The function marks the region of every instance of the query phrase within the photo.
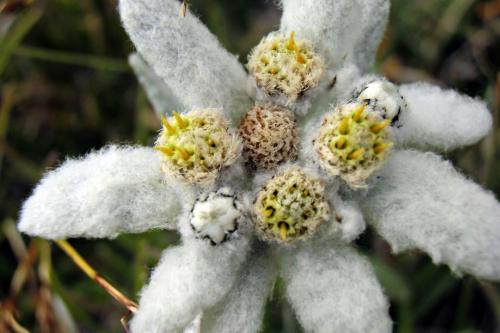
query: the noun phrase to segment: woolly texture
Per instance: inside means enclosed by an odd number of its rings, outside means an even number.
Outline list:
[[[452,90],[446,90],[424,83],[401,85],[400,92],[405,98],[408,104],[407,112],[401,115],[401,121],[402,127],[396,131],[398,143],[419,148],[432,148],[445,151],[476,143],[488,133],[492,125],[492,118],[485,103],[479,100],[459,94]]]
[[[125,28],[140,54],[169,87],[177,98],[181,100],[189,109],[198,107],[209,108],[222,108],[228,118],[237,121],[241,115],[251,107],[246,87],[247,77],[242,65],[238,63],[237,59],[222,48],[217,40],[200,21],[189,12],[183,17],[179,17],[180,2],[173,0],[150,0],[146,1],[128,0],[121,0],[119,4],[120,14]]]
[[[239,127],[239,134],[243,141],[243,152],[251,165],[256,168],[269,169],[275,168],[280,164],[296,157],[298,149],[298,132],[293,113],[287,109],[269,104],[256,104],[244,117]]]
[[[314,51],[313,45],[310,41],[301,39],[295,40],[295,33],[291,32],[289,37],[282,34],[270,34],[259,43],[252,51],[249,57],[248,66],[250,72],[255,78],[257,85],[269,95],[282,93],[292,102],[301,96],[308,90],[317,86],[323,73],[323,60]]]
[[[165,173],[182,179],[190,183],[195,183],[205,185],[212,183],[217,177],[221,169],[232,164],[239,155],[241,150],[240,141],[236,134],[229,132],[228,125],[221,112],[216,109],[195,109],[183,115],[173,112],[174,116],[168,119],[161,117],[163,127],[156,142],[155,148],[162,153],[163,160],[162,168]]]
[[[286,293],[295,311],[300,322],[307,332],[323,333],[340,332],[376,332],[380,333],[391,332],[391,323],[387,315],[388,305],[380,286],[368,261],[359,255],[349,247],[339,245],[333,246],[320,242],[305,244],[296,250],[288,252],[282,259],[280,266],[282,274],[286,284]]]
[[[165,177],[160,168],[160,162],[156,152],[148,148],[110,146],[99,151],[91,153],[80,159],[69,159],[58,168],[46,174],[34,191],[32,195],[23,205],[18,228],[24,233],[49,239],[59,239],[75,237],[96,238],[108,237],[113,238],[122,233],[137,233],[152,229],[175,229],[175,221],[182,208],[182,203],[191,200],[188,192],[183,191],[183,186],[174,182],[167,183]]]
[[[357,22],[363,22],[363,31],[358,41],[355,46],[354,53],[355,63],[363,70],[368,71],[374,62],[377,51],[383,39],[389,17],[390,9],[390,0],[361,0],[363,11],[362,16],[357,18]]]
[[[231,289],[233,284],[239,275],[240,267],[246,256],[248,245],[248,237],[241,237],[218,246],[212,246],[206,242],[194,239],[186,240],[183,245],[165,251],[147,286],[142,291],[138,310],[131,322],[131,332],[136,333],[154,333],[179,332],[186,328],[195,318],[199,313],[219,302]]]
[[[263,239],[270,241],[285,242],[290,243],[297,240],[309,238],[322,223],[328,219],[330,211],[328,203],[325,197],[325,187],[322,181],[308,175],[300,168],[294,167],[273,177],[257,195],[252,211],[257,231]]]
[[[280,30],[285,33],[295,31],[299,37],[313,41],[324,57],[326,64],[330,67],[337,67],[344,62],[352,62],[365,71],[373,62],[375,53],[384,31],[389,11],[389,1],[383,0],[282,0],[283,8],[283,13]]]
[[[348,201],[344,201],[335,190],[329,190],[328,193],[330,205],[334,208],[335,214],[332,214],[331,223],[328,223],[328,228],[325,232],[321,231],[322,237],[330,237],[334,238],[338,241],[348,244],[355,240],[366,228],[366,224],[361,210],[356,202]]]
[[[443,161],[437,154],[412,151],[399,151],[394,154],[381,174],[381,178],[367,197],[360,200],[369,220],[390,244],[396,253],[411,249],[420,249],[430,254],[434,262],[448,264],[455,272],[466,272],[489,280],[500,280],[500,206],[493,195],[455,171],[450,163]]]
[[[239,278],[235,283],[232,290],[227,294],[225,298],[210,310],[204,313],[202,324],[202,333],[255,333],[260,332],[265,304],[272,287],[275,276],[275,272],[269,259],[270,252],[263,249],[258,249],[244,267]]]
[[[160,116],[164,116],[167,114],[171,114],[172,110],[182,110],[185,108],[176,98],[171,90],[160,77],[158,77],[152,68],[143,60],[139,54],[135,53],[130,55],[128,60],[145,91],[156,113]]]

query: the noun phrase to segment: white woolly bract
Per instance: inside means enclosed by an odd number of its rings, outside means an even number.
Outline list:
[[[297,120],[299,127],[303,127],[307,123],[319,118],[330,109],[334,107],[337,102],[341,101],[345,97],[346,91],[351,91],[354,86],[353,82],[357,82],[361,74],[359,69],[354,64],[345,64],[345,65],[335,70],[331,70],[325,73],[324,78],[320,86],[313,90],[302,102],[308,102],[307,108],[301,111],[297,111],[297,106],[294,108],[297,116]],[[305,135],[301,130],[301,136]]]
[[[202,327],[202,333],[255,333],[259,332],[262,324],[264,310],[267,299],[271,292],[275,276],[275,270],[269,257],[270,252],[263,249],[257,249],[242,270],[239,278],[235,283],[232,289],[218,304],[208,311],[203,314]]]
[[[187,189],[173,181],[166,179],[160,168],[160,160],[154,150],[148,148],[111,146],[92,153],[80,159],[69,159],[58,168],[46,174],[34,191],[31,197],[24,203],[18,227],[24,233],[49,239],[58,239],[76,237],[96,238],[103,237],[115,238],[119,233],[132,232],[141,232],[151,229],[175,229],[177,215],[181,213],[183,200],[188,200],[192,193]]]
[[[331,67],[336,67],[345,61],[356,63],[361,69],[365,70],[370,67],[374,59],[375,53],[384,31],[389,11],[389,1],[383,0],[282,0],[283,8],[283,13],[280,30],[286,33],[293,31],[301,38],[305,38],[312,41],[325,58],[325,63]]]
[[[357,22],[363,22],[363,31],[359,39],[355,45],[354,54],[355,63],[363,70],[366,71],[372,66],[376,56],[377,51],[384,37],[386,27],[389,17],[391,0],[358,0],[361,2],[363,9],[362,16],[358,16]],[[347,2],[351,0],[343,0]]]
[[[150,0],[146,1],[128,0],[121,0],[119,6],[120,14],[125,28],[140,54],[154,69],[158,76],[162,78],[170,88],[176,97],[188,108],[223,108],[228,118],[235,121],[251,107],[250,101],[247,90],[247,76],[243,68],[236,58],[223,49],[218,41],[198,19],[189,12],[183,17],[179,16],[180,2],[173,0]]]
[[[195,239],[185,240],[183,245],[166,250],[152,275],[148,284],[142,291],[138,310],[131,322],[131,333],[152,333],[181,332],[193,321],[198,314],[219,302],[230,290],[239,275],[241,263],[245,260],[248,247],[248,238],[241,237],[217,246],[212,246],[206,241]]]
[[[320,230],[321,236],[318,236],[327,239],[334,239],[338,242],[350,243],[356,239],[359,235],[363,233],[366,228],[366,224],[360,208],[355,202],[347,201],[343,200],[336,190],[330,189],[332,190],[327,190],[329,202],[334,212],[331,217],[327,229]]]
[[[402,145],[423,148],[433,148],[445,151],[476,143],[489,132],[492,125],[492,118],[484,102],[458,93],[452,90],[446,90],[424,83],[401,85],[400,92],[406,100],[408,108],[401,116],[400,120],[401,128],[396,131],[397,142]]]
[[[134,53],[130,55],[128,60],[145,91],[157,115],[161,116],[170,115],[173,110],[181,111],[185,109],[185,108],[177,99],[171,89],[154,71],[142,58],[139,54]]]
[[[290,302],[306,332],[324,333],[339,332],[375,332],[382,333],[391,331],[391,323],[388,312],[388,303],[369,263],[351,248],[346,246],[322,242],[304,244],[301,248],[291,250],[283,256],[280,266],[282,276],[286,284],[286,293]]]
[[[413,151],[397,151],[391,158],[381,174],[373,189],[366,198],[361,198],[362,206],[369,220],[383,237],[389,242],[396,253],[411,249],[420,249],[428,253],[435,263],[447,263],[455,272],[466,272],[482,278],[496,280],[500,280],[500,205],[493,194],[468,180],[454,169],[452,165],[433,153],[424,153]]]

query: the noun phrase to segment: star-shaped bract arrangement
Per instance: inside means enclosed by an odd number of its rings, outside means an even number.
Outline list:
[[[468,273],[484,279],[500,280],[500,206],[492,194],[473,184],[435,153],[421,150],[447,151],[477,142],[490,130],[492,119],[483,102],[423,83],[396,86],[381,77],[366,75],[384,31],[389,9],[389,0],[282,0],[283,14],[279,30],[265,37],[248,58],[248,75],[235,57],[224,50],[213,35],[175,0],[121,0],[119,8],[124,26],[139,52],[129,59],[163,123],[155,148],[110,146],[79,159],[70,159],[44,177],[24,205],[18,229],[28,234],[51,239],[78,237],[113,238],[122,233],[136,233],[151,229],[177,229],[181,234],[181,245],[166,250],[141,295],[139,310],[130,324],[133,332],[181,332],[200,314],[202,332],[258,332],[264,306],[277,275],[286,283],[286,294],[306,332],[387,332],[391,330],[388,303],[366,259],[349,245],[365,228],[364,219],[388,241],[395,253],[416,248],[427,252],[436,263],[446,263],[456,273]]]

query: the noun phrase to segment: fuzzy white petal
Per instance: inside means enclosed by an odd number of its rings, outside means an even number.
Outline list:
[[[362,34],[354,49],[354,56],[356,64],[361,68],[365,70],[369,70],[375,59],[378,48],[384,37],[387,23],[389,18],[390,8],[390,0],[360,0],[363,4],[363,12],[361,17],[356,20],[364,22]]]
[[[179,193],[181,187],[166,179],[160,168],[160,158],[154,150],[147,148],[123,146],[111,146],[92,153],[80,159],[69,159],[58,168],[46,174],[22,208],[18,230],[30,235],[51,239],[58,239],[76,237],[96,238],[105,237],[114,238],[120,233],[145,231],[149,229],[175,229],[176,219],[181,212],[182,206]]]
[[[275,271],[269,258],[270,252],[262,249],[252,253],[252,256],[246,264],[239,278],[235,283],[232,290],[213,308],[203,314],[202,327],[202,333],[255,333],[259,332],[262,325],[263,314],[265,305],[273,284],[275,276]]]
[[[206,241],[194,239],[188,239],[180,246],[165,251],[148,284],[142,292],[138,310],[131,322],[131,333],[150,333],[181,332],[193,321],[198,314],[220,301],[230,290],[239,275],[241,265],[245,259],[248,247],[248,238],[242,237],[218,246],[212,246]]]
[[[311,126],[311,122],[316,123],[320,117],[327,112],[346,95],[346,91],[351,92],[354,88],[354,83],[358,81],[361,73],[358,67],[352,64],[346,64],[342,67],[328,72],[322,86],[315,89],[315,95],[309,95],[308,102],[309,104],[314,99],[314,103],[310,106],[311,108],[307,113],[303,112],[298,114],[297,122],[299,127],[303,128],[307,126]],[[316,128],[303,129],[314,131],[318,129]],[[311,133],[307,133],[310,137]]]
[[[289,252],[284,255],[281,263],[282,275],[286,284],[286,293],[295,311],[300,322],[307,332],[325,333],[336,332],[390,332],[392,324],[388,312],[388,303],[368,261],[348,246],[329,244],[322,242],[311,242]]]
[[[167,114],[171,114],[172,110],[183,110],[185,108],[177,99],[171,89],[154,71],[142,58],[137,52],[129,56],[129,62],[145,91],[157,115],[165,116]]]
[[[367,227],[360,209],[354,202],[349,202],[340,200],[336,200],[334,204],[335,215],[332,219],[332,229],[339,240],[348,243],[354,241]]]
[[[143,58],[166,83],[178,99],[188,108],[223,108],[227,116],[235,120],[250,108],[250,101],[247,91],[247,75],[243,68],[236,58],[223,49],[219,42],[197,18],[188,12],[185,17],[179,16],[180,2],[173,0],[150,0],[146,1],[130,0],[120,0],[119,8],[124,27]]]
[[[396,131],[398,144],[421,148],[432,148],[445,151],[476,143],[488,133],[492,125],[492,117],[484,102],[458,93],[452,90],[446,90],[424,83],[401,85],[400,90],[408,105],[407,111],[401,115],[401,121],[402,127]]]
[[[345,61],[357,64],[361,69],[365,70],[370,67],[374,59],[376,50],[384,32],[389,12],[389,1],[383,0],[282,0],[283,8],[283,13],[280,30],[287,32],[295,31],[298,38],[305,38],[314,42],[325,58],[325,63],[334,68]]]
[[[396,253],[411,249],[420,249],[428,253],[436,263],[447,263],[455,272],[466,272],[485,279],[500,280],[500,205],[492,193],[483,189],[466,178],[455,170],[452,165],[433,153],[424,153],[413,151],[399,151],[395,152],[367,197],[361,199],[366,214],[380,234],[389,242]]]

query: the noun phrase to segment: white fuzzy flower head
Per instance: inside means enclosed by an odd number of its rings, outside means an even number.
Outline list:
[[[375,80],[366,84],[360,89],[353,94],[353,99],[367,104],[374,112],[378,112],[385,119],[390,120],[392,125],[397,125],[400,115],[405,112],[407,105],[404,97],[400,94],[397,86],[386,80]]]
[[[254,49],[249,57],[248,63],[248,67],[251,74],[255,78],[257,85],[269,95],[284,94],[290,101],[294,101],[308,90],[317,86],[324,71],[324,66],[322,58],[315,52],[311,42],[303,39],[295,39],[295,35],[293,31],[288,38],[285,34],[272,34],[263,39]]]
[[[191,226],[197,238],[205,239],[209,240],[212,245],[217,245],[231,238],[237,229],[244,215],[242,210],[242,206],[234,194],[230,189],[226,187],[198,198],[194,205],[190,215]]]
[[[212,182],[217,176],[220,169],[231,164],[236,158],[240,150],[240,143],[238,138],[229,132],[227,123],[219,110],[212,109],[198,109],[181,116],[176,111],[170,119],[162,118],[163,127],[157,140],[155,148],[162,154],[163,159],[162,168],[164,172],[181,178],[190,183],[202,184]]]
[[[264,104],[260,103],[254,106],[244,117],[239,127],[239,134],[243,141],[243,152],[250,165],[258,169],[271,169],[276,167],[282,163],[296,158],[298,149],[298,131],[294,116],[290,110],[268,103]]]
[[[333,111],[326,115],[320,128],[319,135],[314,142],[314,147],[319,157],[321,166],[332,176],[340,176],[350,186],[355,188],[364,186],[366,180],[383,165],[389,150],[392,146],[390,120],[386,120],[377,112],[373,112],[363,103],[349,103],[338,107]]]
[[[329,205],[325,197],[325,188],[323,183],[319,180],[306,174],[302,169],[295,167],[273,177],[257,195],[253,208],[253,214],[257,231],[264,240],[290,243],[300,239],[305,239],[312,235],[322,223],[329,218]]]

